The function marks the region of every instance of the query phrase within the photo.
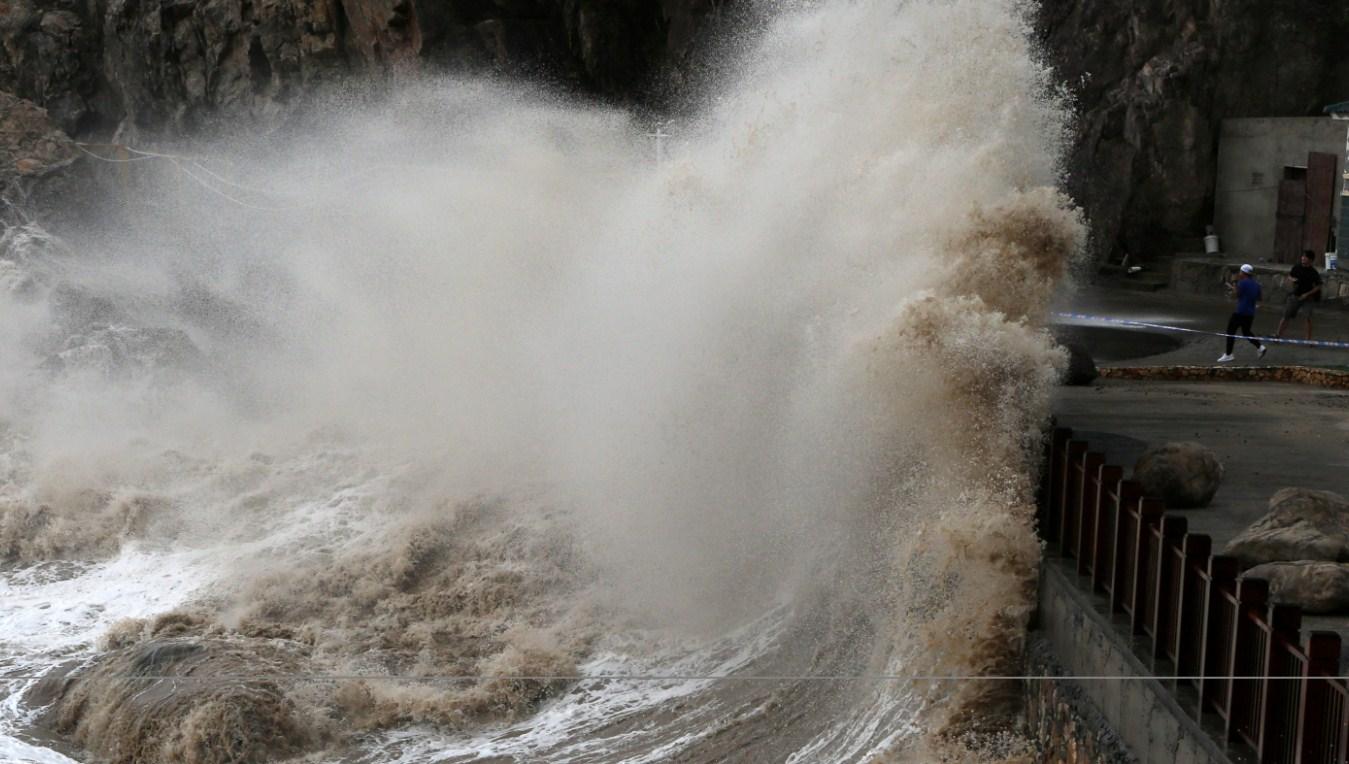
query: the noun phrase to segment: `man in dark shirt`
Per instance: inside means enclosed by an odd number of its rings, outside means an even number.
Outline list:
[[[1283,315],[1276,332],[1276,337],[1282,337],[1287,324],[1301,312],[1306,319],[1306,339],[1312,339],[1312,325],[1313,305],[1320,297],[1322,286],[1322,278],[1313,266],[1314,252],[1304,251],[1298,264],[1291,269],[1289,274],[1293,282],[1293,286],[1287,298]]]
[[[1226,352],[1218,360],[1219,364],[1234,360],[1233,351],[1238,327],[1256,349],[1260,358],[1265,355],[1266,347],[1252,336],[1252,324],[1255,316],[1256,308],[1262,297],[1262,289],[1253,277],[1254,269],[1250,264],[1243,264],[1240,269],[1235,287],[1229,283],[1228,287],[1236,296],[1236,307],[1234,313],[1230,316],[1226,331]]]

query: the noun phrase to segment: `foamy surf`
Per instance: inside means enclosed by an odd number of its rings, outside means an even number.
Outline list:
[[[0,661],[11,674],[0,730],[12,754],[107,762],[567,760],[571,761],[977,759],[1014,750],[1015,688],[1004,681],[910,681],[926,674],[1014,675],[1037,569],[1030,482],[1049,390],[1064,359],[1042,327],[1047,306],[1082,238],[1081,220],[1055,187],[1065,116],[1028,44],[1021,4],[1007,0],[836,1],[762,5],[764,20],[716,97],[667,129],[679,136],[658,165],[635,117],[504,84],[449,79],[402,82],[374,106],[337,105],[306,135],[202,144],[169,160],[138,163],[120,216],[57,237],[34,226],[9,230],[0,246],[3,368],[0,372],[0,574],[6,595]]]
[[[0,761],[49,763],[76,761],[23,740],[32,734],[32,722],[40,711],[23,702],[26,694],[39,677],[63,663],[89,655],[106,629],[121,618],[150,616],[177,607],[211,576],[194,565],[201,562],[201,553],[149,554],[128,550],[106,565],[46,563],[14,571],[0,578],[0,681],[6,698],[0,705]]]
[[[596,656],[581,667],[579,679],[572,688],[525,721],[476,735],[446,736],[423,730],[420,734],[398,733],[368,743],[371,751],[354,762],[385,761],[396,752],[399,764],[418,762],[462,762],[495,756],[587,762],[613,760],[616,756],[625,761],[665,761],[715,730],[714,720],[734,711],[712,702],[697,709],[698,720],[685,722],[683,731],[672,735],[670,728],[641,723],[643,719],[715,687],[719,677],[733,676],[772,650],[785,629],[789,615],[783,607],[710,644],[665,645],[653,655],[653,645],[667,640],[641,641],[635,633],[600,643]]]

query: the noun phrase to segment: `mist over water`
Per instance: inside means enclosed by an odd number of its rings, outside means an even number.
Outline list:
[[[380,105],[333,107],[310,133],[186,146],[130,165],[121,211],[82,232],[11,228],[0,243],[0,595],[0,677],[14,675],[0,719],[0,754],[21,761],[252,760],[445,761],[485,752],[527,760],[615,761],[736,759],[830,761],[1010,753],[1008,687],[996,682],[836,681],[839,676],[1014,673],[1038,555],[1029,505],[1038,430],[1061,357],[1039,325],[1049,296],[1081,242],[1081,222],[1056,186],[1066,118],[1028,44],[1021,3],[1010,0],[763,2],[764,26],[701,109],[665,125],[664,161],[656,162],[649,125],[622,111],[572,103],[508,83],[453,79],[403,81]],[[27,680],[75,658],[68,684]],[[568,677],[663,676],[598,682]],[[65,754],[41,752],[55,733]]]

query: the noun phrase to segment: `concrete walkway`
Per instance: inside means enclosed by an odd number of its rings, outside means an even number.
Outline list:
[[[1141,292],[1087,288],[1056,302],[1054,311],[1106,316],[1222,333],[1235,302],[1212,297],[1166,292]],[[1172,333],[1066,322],[1072,325],[1066,331],[1082,336],[1099,365],[1213,365],[1224,350],[1224,338],[1181,333]],[[1260,359],[1251,345],[1241,339],[1236,346],[1236,365],[1307,365],[1349,369],[1349,349],[1319,349],[1288,345],[1272,345],[1264,358]],[[1349,311],[1317,304],[1313,321],[1314,339],[1349,342]],[[1273,335],[1282,312],[1282,305],[1260,305],[1254,325],[1256,335]],[[1285,337],[1300,339],[1305,338],[1305,323],[1300,316],[1291,322]]]
[[[1197,441],[1213,448],[1225,465],[1224,482],[1211,507],[1184,512],[1192,532],[1209,534],[1219,552],[1231,538],[1267,512],[1268,497],[1284,486],[1299,486],[1333,491],[1349,496],[1349,391],[1285,384],[1245,382],[1178,382],[1103,380],[1090,387],[1062,387],[1057,390],[1053,408],[1060,425],[1070,427],[1128,473],[1145,447],[1170,441]],[[1184,326],[1224,328],[1227,304],[1201,298],[1099,291],[1085,291],[1063,306],[1075,312],[1092,312]],[[1222,350],[1219,339],[1184,335],[1173,345],[1160,342],[1151,332],[1117,332],[1088,345],[1103,353],[1098,365],[1210,365]],[[1271,349],[1262,365],[1285,363],[1341,367],[1349,365],[1349,350]],[[1328,311],[1318,322],[1319,337],[1349,339],[1349,313]],[[1305,617],[1304,628],[1340,631],[1349,654],[1349,617]],[[1238,351],[1238,362],[1252,363],[1254,354],[1250,346]],[[1256,329],[1273,329],[1268,314],[1257,320]]]

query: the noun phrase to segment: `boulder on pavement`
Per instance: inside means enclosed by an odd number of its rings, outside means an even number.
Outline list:
[[[1223,468],[1215,453],[1201,444],[1190,442],[1176,442],[1149,449],[1135,463],[1134,478],[1140,483],[1145,494],[1162,499],[1168,508],[1183,509],[1207,506],[1217,491],[1223,475]]]
[[[1060,342],[1069,353],[1069,362],[1062,380],[1064,385],[1073,386],[1088,386],[1098,378],[1099,372],[1092,356],[1083,343],[1073,340]]]
[[[1269,512],[1232,540],[1226,547],[1226,554],[1238,558],[1245,567],[1271,562],[1310,561],[1349,562],[1349,501],[1336,493],[1300,488],[1284,488],[1271,496]]]
[[[1334,613],[1349,612],[1349,564],[1332,562],[1303,561],[1264,563],[1248,570],[1243,576],[1266,580],[1269,584],[1271,602],[1278,604],[1297,606],[1310,613]]]

